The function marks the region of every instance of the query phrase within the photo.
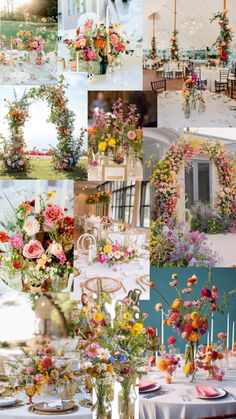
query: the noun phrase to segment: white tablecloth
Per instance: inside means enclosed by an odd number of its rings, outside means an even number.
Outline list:
[[[21,85],[19,84],[27,85],[52,84],[56,84],[57,70],[57,59],[55,54],[52,52],[48,54],[49,62],[39,65],[34,64],[26,62],[18,63],[15,66],[3,65],[0,66],[0,84]],[[17,53],[20,54],[20,52]]]
[[[140,397],[140,410],[139,419],[198,419],[236,412],[236,401],[229,395],[220,399],[208,400],[197,399],[193,396],[191,396],[189,401],[183,401],[180,395],[188,393],[195,385],[211,385],[215,387],[223,388],[236,396],[236,369],[226,371],[225,379],[221,382],[210,380],[206,380],[206,373],[198,372],[196,383],[190,383],[187,377],[183,376],[182,372],[176,373],[173,384],[169,385],[165,384],[164,378],[159,378],[161,373],[156,371],[149,374],[148,378],[153,379],[157,378],[157,382],[160,384],[162,389],[167,391],[167,394],[158,396],[148,399]]]
[[[215,81],[218,80],[219,80],[220,70],[219,68],[215,67],[210,68],[202,67],[201,68],[201,79],[203,80],[207,80],[207,89],[213,92],[215,92]]]
[[[127,264],[118,264],[112,267],[108,267],[108,265],[104,264],[96,263],[88,264],[88,257],[85,255],[80,255],[79,259],[75,260],[75,266],[81,270],[81,274],[74,278],[74,290],[71,294],[72,298],[76,299],[80,298],[81,294],[81,285],[86,278],[94,277],[98,276],[111,277],[121,281],[126,289],[126,291],[122,288],[114,294],[112,294],[113,297],[118,298],[124,297],[129,290],[137,288],[142,291],[141,300],[148,300],[150,297],[150,290],[147,285],[144,290],[137,282],[138,278],[144,275],[149,275],[149,257],[141,257]]]
[[[71,414],[56,415],[41,415],[35,414],[28,412],[29,405],[25,405],[17,408],[12,408],[0,410],[0,418],[3,419],[9,418],[10,419],[17,419],[36,418],[40,419],[42,418],[53,419],[57,418],[64,419],[74,418],[81,419],[92,419],[93,415],[89,409],[79,406],[79,410]],[[58,398],[54,395],[49,396],[36,396],[33,398],[33,402],[37,402],[49,400],[55,400]],[[26,401],[29,399],[23,394],[19,394],[19,399]],[[87,395],[79,395],[79,399],[87,398]],[[77,396],[75,396],[75,400],[78,400]]]
[[[206,104],[206,110],[203,114],[199,114],[197,110],[191,110],[190,118],[186,119],[182,108],[184,101],[182,91],[175,91],[177,92],[170,91],[164,92],[158,96],[158,127],[232,127],[236,127],[236,110],[230,110],[230,106],[236,106],[236,101],[229,98],[223,94],[219,95],[206,90],[203,94]]]

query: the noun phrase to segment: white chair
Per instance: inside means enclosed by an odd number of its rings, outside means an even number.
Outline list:
[[[124,244],[124,240],[123,235],[122,235],[118,233],[110,233],[107,235],[107,239],[111,241],[112,243],[117,244],[122,246]]]
[[[89,260],[92,256],[92,254],[90,254],[95,252],[97,247],[96,240],[94,236],[90,234],[84,234],[80,236],[77,241],[77,249],[79,253],[80,251],[84,254],[88,254],[89,256]]]

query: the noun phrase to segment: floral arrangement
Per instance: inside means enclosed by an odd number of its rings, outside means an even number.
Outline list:
[[[213,18],[209,21],[212,23],[214,21],[218,20],[218,24],[220,27],[220,31],[219,35],[214,44],[217,48],[219,58],[222,65],[225,66],[228,64],[230,55],[230,46],[233,39],[232,33],[232,29],[229,24],[228,11],[227,9],[224,9],[223,12],[219,12],[214,14]]]
[[[180,139],[170,147],[163,158],[157,162],[152,174],[152,184],[157,188],[154,196],[152,212],[152,218],[155,220],[159,218],[165,222],[172,219],[175,212],[180,192],[180,187],[177,182],[177,177],[181,169],[187,160],[199,155],[209,156],[211,162],[215,165],[221,190],[217,196],[217,204],[216,209],[222,214],[235,216],[235,208],[234,206],[236,190],[234,184],[234,175],[233,164],[229,158],[223,145],[220,141],[202,141],[198,139],[190,139],[187,141]]]
[[[191,210],[191,231],[198,231],[210,234],[214,234],[225,233],[229,231],[234,231],[234,224],[233,215],[226,215],[218,213],[215,209],[212,209],[209,205],[205,205],[201,203],[197,203]]]
[[[39,212],[35,213],[35,201],[26,201],[21,203],[14,211],[16,222],[9,235],[1,231],[0,240],[4,245],[6,249],[1,251],[1,268],[8,273],[10,280],[16,275],[20,274],[23,291],[31,290],[32,291],[41,289],[46,291],[66,285],[68,276],[73,270],[74,222],[73,218],[64,215],[64,210],[58,206],[50,203],[49,199],[54,196],[54,191],[45,196],[40,196],[40,207]]]
[[[52,148],[53,159],[53,163],[56,170],[70,171],[75,170],[80,156],[84,133],[81,133],[80,137],[75,139],[73,133],[74,129],[75,113],[67,108],[68,100],[65,95],[68,85],[65,83],[62,75],[58,82],[57,86],[42,86],[30,89],[25,93],[21,99],[17,99],[16,94],[13,101],[6,101],[9,111],[6,117],[9,124],[10,136],[10,140],[2,139],[3,145],[3,152],[1,155],[6,173],[25,172],[29,169],[29,160],[26,156],[23,128],[29,116],[29,112],[30,100],[38,100],[42,99],[47,101],[50,107],[50,112],[49,121],[56,126],[58,143],[56,147]]]
[[[217,287],[211,284],[210,278],[200,291],[200,295],[196,293],[195,286],[198,282],[197,276],[195,275],[187,279],[186,287],[182,289],[179,287],[177,274],[173,274],[169,285],[175,289],[177,293],[177,297],[170,304],[159,292],[155,287],[154,289],[168,306],[168,311],[165,316],[165,324],[173,328],[181,337],[187,343],[186,350],[185,364],[183,368],[184,372],[189,375],[194,379],[196,367],[195,363],[194,346],[196,342],[199,342],[200,338],[205,335],[208,329],[208,320],[210,313],[215,311],[218,308],[217,301],[219,297]],[[156,304],[156,310],[162,309],[162,304]]]
[[[139,117],[136,106],[131,104],[129,106],[127,116],[124,112],[122,100],[120,98],[113,104],[112,113],[106,113],[101,109],[97,114],[94,123],[91,129],[88,130],[89,136],[89,146],[90,154],[89,158],[92,162],[95,155],[111,156],[114,162],[121,165],[124,161],[125,156],[127,156],[131,153],[134,153],[136,157],[142,159],[143,153],[142,149],[143,141],[143,131],[138,125]]]
[[[193,74],[185,81],[183,89],[183,94],[185,101],[183,105],[183,109],[185,113],[186,118],[189,118],[190,112],[191,109],[195,109],[198,104],[198,112],[202,114],[205,110],[205,101],[202,94],[199,90],[198,79],[196,74]],[[205,86],[201,84],[201,90],[205,88]]]
[[[214,251],[208,246],[206,234],[195,231],[189,232],[183,223],[178,223],[174,226],[170,227],[158,220],[152,223],[151,227],[150,248],[150,258],[152,266],[163,267],[172,267],[176,266],[181,267],[214,267],[218,265],[220,261],[220,257],[218,253]]]
[[[96,257],[93,261],[94,263],[97,262],[111,266],[118,263],[128,263],[138,256],[137,250],[134,248],[123,245],[121,245],[117,243],[113,243],[112,241],[108,240],[102,240],[97,243],[97,253]]]
[[[111,199],[111,194],[109,191],[103,190],[105,191],[96,192],[98,193],[89,196],[86,201],[87,204],[106,204],[110,203]]]
[[[112,224],[112,219],[110,217],[106,216],[102,216],[100,222],[101,220],[101,225],[102,223],[104,228],[109,228]]]
[[[174,31],[171,38],[170,43],[171,41],[170,53],[171,51],[171,59],[174,60],[179,61],[179,49],[177,35],[178,35],[178,31]]]
[[[224,368],[220,365],[222,360],[224,359],[224,354],[221,347],[215,347],[215,345],[209,345],[207,346],[200,346],[198,349],[197,355],[197,359],[196,363],[198,368],[202,369],[208,373],[207,378],[210,379],[214,379],[218,381],[222,381],[225,372]]]
[[[95,24],[92,19],[85,22],[85,23],[82,29],[76,29],[76,39],[65,39],[64,42],[68,47],[70,55],[71,60],[75,60],[78,53],[79,61],[84,61],[86,62],[98,60],[103,56],[109,55],[113,58],[117,58],[122,52],[126,51],[127,43],[118,31],[120,25],[117,24],[109,26],[108,33],[104,24]]]
[[[18,359],[15,363],[11,363],[11,367],[17,369],[18,382],[21,387],[25,388],[29,383],[35,387],[34,393],[40,394],[42,387],[50,385],[54,387],[58,387],[73,380],[74,375],[70,368],[71,367],[71,363],[58,356],[54,348],[45,346],[41,353],[34,353],[32,354],[25,349],[21,347],[24,357],[24,358]]]
[[[180,367],[180,359],[175,355],[171,353],[167,353],[157,361],[157,369],[158,369],[163,372],[164,372],[166,381],[167,384],[171,384],[172,382],[173,375],[177,368]]]

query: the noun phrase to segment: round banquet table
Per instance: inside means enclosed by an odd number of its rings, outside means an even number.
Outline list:
[[[202,67],[200,68],[201,72],[201,79],[203,80],[207,80],[207,89],[213,92],[215,92],[215,81],[218,80],[219,82],[220,73],[220,69],[217,67],[208,68],[206,67]]]
[[[206,103],[206,111],[200,115],[197,110],[191,110],[190,118],[186,120],[183,108],[184,99],[183,96],[182,91],[167,91],[158,95],[158,127],[201,127],[205,126],[210,127],[236,127],[236,100],[231,99],[222,93],[222,95],[210,92],[208,89],[202,93]],[[231,109],[232,106],[235,109]]]
[[[0,409],[0,419],[26,419],[35,418],[39,419],[43,418],[48,419],[56,419],[54,418],[65,419],[73,418],[82,419],[92,419],[93,417],[90,409],[80,406],[78,411],[70,414],[50,415],[44,415],[28,412],[29,404],[25,404],[25,405],[15,408]],[[56,396],[50,396],[50,398],[47,396],[36,396],[32,399],[35,402],[51,400],[56,400]],[[28,398],[24,394],[20,393],[18,398],[26,403]],[[86,398],[88,397],[85,395],[79,395],[79,399]],[[75,397],[76,401],[78,399]]]
[[[149,299],[150,292],[150,288],[147,286],[141,286],[137,283],[137,279],[145,275],[149,275],[149,254],[146,254],[146,257],[142,256],[136,259],[129,263],[118,264],[114,266],[110,267],[106,264],[96,263],[88,263],[88,255],[83,255],[79,254],[79,259],[75,260],[75,266],[80,269],[81,273],[80,275],[74,278],[74,290],[72,294],[73,299],[81,298],[81,286],[85,279],[96,277],[108,277],[115,278],[123,284],[124,288],[121,287],[115,294],[115,297],[118,298],[125,297],[129,290],[133,289],[138,288],[142,291],[141,298],[143,300]]]
[[[209,418],[220,415],[236,413],[236,367],[235,369],[226,371],[225,379],[221,382],[210,380],[206,380],[206,372],[205,374],[198,372],[197,376],[196,383],[190,383],[187,378],[180,372],[176,373],[173,384],[169,385],[165,384],[164,378],[159,378],[161,373],[157,371],[150,372],[144,379],[154,379],[161,385],[161,389],[167,393],[162,395],[158,395],[148,399],[140,395],[139,410],[139,419],[192,419]],[[222,398],[211,400],[198,399],[191,395],[187,400],[183,401],[182,396],[188,394],[189,390],[193,389],[195,385],[209,385],[224,389],[231,393]]]

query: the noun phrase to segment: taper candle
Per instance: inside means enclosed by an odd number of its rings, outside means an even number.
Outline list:
[[[40,209],[40,182],[39,180],[35,180],[35,212],[36,214],[39,213]]]
[[[235,333],[235,321],[233,321],[232,330],[232,351],[234,351],[234,347]]]
[[[161,344],[164,345],[164,313],[162,308],[161,313]]]
[[[212,312],[211,323],[211,342],[210,342],[211,344],[214,343],[214,315]]]
[[[227,349],[229,349],[229,341],[230,329],[229,331],[230,325],[230,321],[229,312],[227,315]]]

